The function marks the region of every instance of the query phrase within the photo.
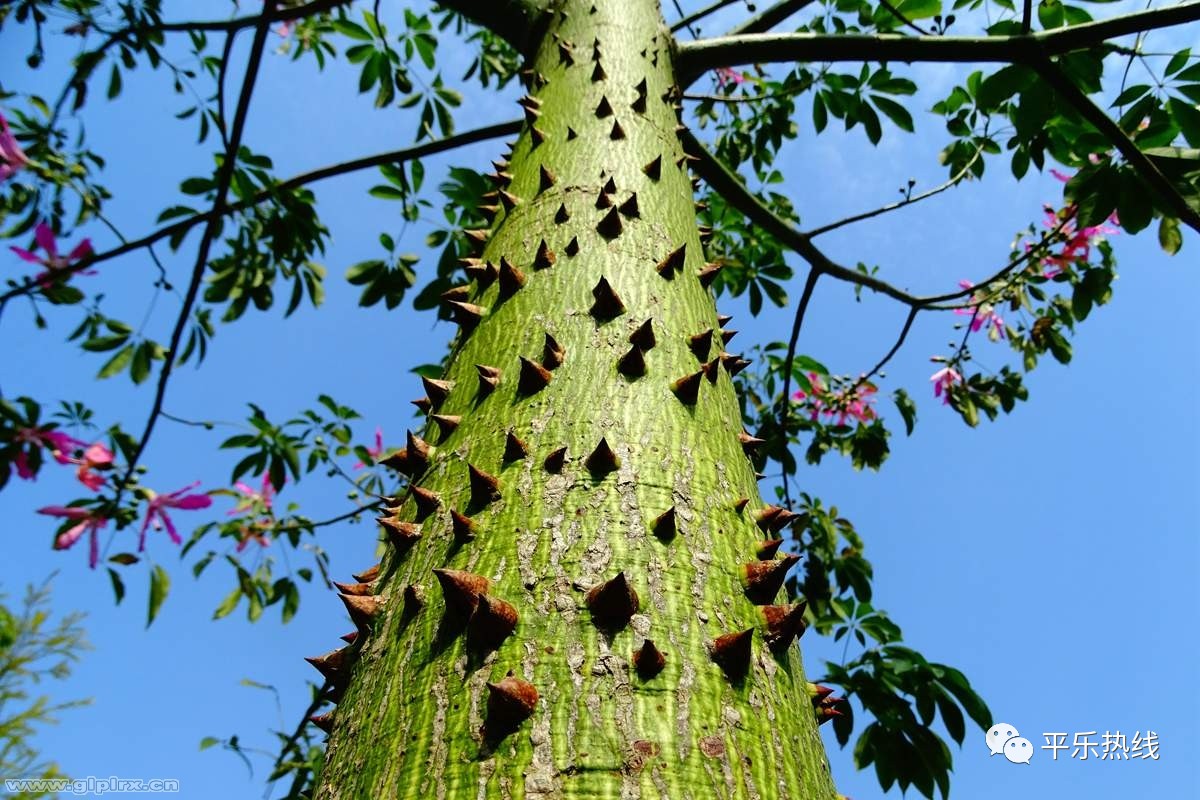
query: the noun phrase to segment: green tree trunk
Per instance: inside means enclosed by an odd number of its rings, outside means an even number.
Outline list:
[[[753,469],[743,450],[741,422],[712,294],[699,276],[704,267],[690,179],[677,137],[670,35],[653,0],[569,0],[546,18],[532,43],[532,121],[516,143],[498,217],[459,313],[465,324],[447,373],[450,388],[428,386],[439,424],[430,423],[427,465],[420,441],[410,442],[407,463],[433,511],[422,519],[417,497],[408,494],[390,525],[393,545],[367,598],[352,599],[363,632],[345,652],[348,687],[334,716],[319,798],[832,798],[834,794],[794,638],[779,632],[774,648],[767,641],[787,609],[774,591],[790,563],[758,550],[776,520],[763,513]],[[503,637],[507,610],[520,617],[510,636]],[[435,577],[435,568],[486,577],[489,586],[452,572]],[[648,639],[666,659],[656,675]],[[420,538],[410,548],[401,544],[419,522]],[[547,353],[547,333],[566,351]],[[747,570],[766,580],[748,588]]]

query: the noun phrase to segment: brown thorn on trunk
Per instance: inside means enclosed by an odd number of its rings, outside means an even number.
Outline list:
[[[565,252],[568,257],[574,257],[579,251],[579,246],[577,237],[573,236],[564,249]]]
[[[490,262],[484,262],[479,264],[467,266],[465,271],[469,278],[475,280],[480,289],[485,289],[493,283],[498,277],[498,270],[496,266]]]
[[[544,335],[542,359],[542,365],[548,369],[553,370],[562,364],[565,358],[566,351],[548,331]]]
[[[378,616],[382,608],[382,600],[376,596],[363,596],[338,594],[344,604],[351,619],[359,630],[369,630],[374,621]]]
[[[723,344],[728,344],[729,341],[737,335],[738,331],[736,330],[721,330],[720,334]]]
[[[571,47],[566,41],[561,41],[558,43],[559,53],[559,62],[569,67],[574,64],[574,60]]]
[[[501,299],[508,299],[526,284],[526,277],[520,269],[512,265],[507,259],[502,257],[500,262],[499,281],[499,295]]]
[[[628,199],[617,208],[626,218],[640,218],[640,211],[636,193],[632,193]]]
[[[535,107],[523,106],[523,112],[526,123],[532,125],[537,121],[541,114],[541,110]]]
[[[381,516],[375,520],[385,529],[386,538],[396,551],[398,555],[404,555],[421,537],[420,525],[413,523],[403,522],[393,517]]]
[[[756,557],[760,560],[768,561],[774,559],[779,549],[785,540],[781,539],[769,539],[760,541],[757,546],[756,551]]]
[[[696,274],[701,284],[706,288],[710,287],[717,277],[724,265],[711,263],[706,265]]]
[[[767,631],[764,636],[767,646],[774,650],[786,648],[792,641],[801,637],[807,628],[804,619],[806,603],[802,601],[794,605],[770,605],[762,607],[767,626]]]
[[[643,167],[643,171],[651,180],[656,181],[660,180],[661,172],[662,158],[661,153]]]
[[[410,475],[415,476],[424,472],[428,465],[433,449],[425,440],[410,430],[407,434],[407,459]]]
[[[317,669],[326,680],[331,682],[339,680],[343,675],[348,664],[346,648],[340,648],[316,657],[305,657],[305,661]]]
[[[618,469],[620,465],[620,459],[607,442],[603,436],[598,444],[585,460],[585,467],[594,475],[605,475]]]
[[[348,595],[366,596],[370,596],[374,594],[372,587],[369,583],[361,582],[350,584],[333,581],[333,585],[340,593]]]
[[[726,674],[730,679],[737,680],[744,677],[749,671],[752,653],[753,627],[740,632],[725,634],[713,640],[711,645],[712,659]]]
[[[561,473],[564,467],[567,451],[567,447],[562,447],[553,451],[545,458],[543,466],[549,472],[555,474]]]
[[[539,99],[527,93],[517,100],[517,103],[524,108],[540,108],[542,104]],[[532,69],[521,71],[532,77],[533,71]]]
[[[653,520],[651,524],[651,529],[655,536],[661,539],[667,540],[672,538],[678,533],[676,508],[672,506]]]
[[[555,185],[556,179],[553,173],[543,164],[539,168],[539,192],[544,192]]]
[[[595,111],[596,117],[602,119],[611,116],[613,113],[613,109],[606,96],[603,95]]]
[[[656,270],[661,277],[668,278],[672,277],[674,273],[682,269],[686,259],[686,242],[665,256],[656,266]]]
[[[780,506],[768,504],[755,513],[755,520],[760,529],[776,532],[782,529],[801,515]]]
[[[476,523],[468,516],[456,510],[451,510],[452,531],[456,542],[462,544],[472,541],[476,537],[478,530]]]
[[[570,220],[569,212],[564,203],[561,203],[555,215],[554,220],[555,224],[561,225]]]
[[[476,366],[479,379],[479,383],[477,392],[480,399],[484,398],[490,395],[499,384],[502,372],[498,368],[486,365],[478,364]]]
[[[572,127],[567,127],[566,140],[569,141],[573,140],[577,138],[577,134]]]
[[[521,198],[505,190],[499,190],[499,199],[506,212],[511,212],[515,207],[521,203]]]
[[[723,327],[729,323],[733,319],[732,315],[718,314],[717,318],[719,326]]]
[[[701,370],[705,375],[711,384],[715,385],[719,376],[720,363],[719,358],[714,358],[701,366]]]
[[[610,139],[615,140],[622,140],[626,138],[624,130],[618,121],[614,121],[610,134]]]
[[[403,606],[401,618],[404,623],[410,620],[423,608],[426,602],[425,593],[423,587],[417,584],[408,584],[403,591]]]
[[[453,309],[456,322],[464,332],[468,333],[474,330],[485,314],[487,310],[482,307],[474,304],[458,301],[454,301],[447,304]]]
[[[315,715],[309,717],[309,721],[323,732],[327,734],[331,733],[334,721],[334,712],[331,711],[323,714]]]
[[[796,555],[787,555],[780,559],[769,561],[756,561],[745,563],[742,568],[745,584],[745,595],[756,605],[771,605],[784,582],[787,573],[801,558]]]
[[[457,301],[463,301],[469,298],[471,289],[469,285],[459,285],[451,288],[440,295],[440,299],[444,302]]]
[[[432,421],[438,426],[440,434],[440,441],[443,441],[452,434],[461,422],[461,416],[434,414],[431,417]]]
[[[470,502],[472,506],[477,508],[485,506],[500,499],[499,481],[496,477],[489,474],[468,463],[468,468],[471,498]]]
[[[665,668],[665,657],[654,644],[652,640],[646,639],[641,646],[633,655],[633,665],[639,676],[645,680],[655,677]]]
[[[711,347],[713,330],[710,328],[702,332],[689,337],[689,348],[698,361],[704,362],[708,357]]]
[[[521,365],[517,388],[520,395],[527,396],[534,394],[547,386],[553,377],[551,372],[542,365],[537,362],[522,356],[519,360]]]
[[[612,197],[608,194],[603,192],[598,195],[595,205],[596,208],[602,210],[613,206]]]
[[[429,413],[432,409],[432,402],[428,396],[412,400],[411,403],[415,406],[423,413]]]
[[[643,349],[635,344],[617,361],[617,368],[620,373],[629,377],[634,378],[643,377],[646,373],[646,366]]]
[[[587,593],[585,601],[591,613],[594,624],[601,628],[609,630],[619,630],[625,627],[631,618],[639,610],[639,599],[637,593],[629,583],[622,571],[609,580],[594,586]]]
[[[503,455],[503,462],[508,463],[525,459],[527,456],[527,447],[523,441],[515,435],[513,431],[509,430],[506,435],[505,449]]]
[[[531,125],[530,128],[531,150],[535,149],[545,141],[545,133],[535,125]]]
[[[374,581],[379,577],[381,570],[381,563],[376,564],[361,572],[352,574],[352,578],[356,581],[363,583],[369,583]]]
[[[427,489],[420,487],[412,487],[410,492],[416,507],[415,520],[420,522],[436,511],[440,504],[440,499],[439,495]]]
[[[606,79],[607,75],[601,64],[597,61],[593,70],[591,77],[592,82],[599,82]]]
[[[596,226],[596,230],[607,239],[613,239],[617,237],[622,233],[623,227],[620,215],[616,208],[611,208]]]
[[[486,244],[490,237],[490,229],[467,229],[463,231],[467,238],[480,249]]]
[[[490,587],[490,580],[483,576],[463,571],[450,569],[434,569],[433,572],[439,581],[446,603],[447,609],[459,614],[464,617],[469,617],[477,608],[480,596],[486,593]]]
[[[749,497],[740,497],[734,504],[734,508],[737,513],[741,513],[745,509],[749,502]]]
[[[697,403],[700,384],[705,372],[701,370],[678,379],[674,381],[671,387],[672,391],[682,403],[686,405],[694,405]]]
[[[614,178],[610,177],[607,181],[602,188],[602,192],[606,194],[613,194],[617,192],[617,187]]]
[[[618,294],[605,277],[602,276],[592,290],[594,301],[589,312],[594,318],[600,321],[610,320],[625,313],[625,306]],[[611,213],[616,216],[615,208]]]
[[[496,650],[515,629],[519,619],[517,611],[513,605],[501,599],[484,594],[479,596],[478,604],[468,623],[468,642],[472,647],[485,651]]]
[[[339,637],[342,641],[349,643],[353,643],[357,639],[358,635],[358,631],[356,629],[355,631],[351,631]]]
[[[553,266],[556,261],[556,255],[549,247],[545,239],[542,239],[536,251],[533,266],[534,270],[541,270]]]
[[[656,338],[653,329],[652,319],[647,319],[628,337],[628,341],[645,351],[655,348],[656,343]]]
[[[744,430],[738,434],[739,441],[744,451],[748,456],[753,454],[761,445],[765,444],[765,440],[754,436]]]
[[[537,689],[530,683],[514,676],[510,670],[507,677],[496,683],[486,683],[489,693],[487,704],[487,714],[484,730],[484,737],[490,740],[497,740],[514,731],[521,723],[532,715],[539,699]]]

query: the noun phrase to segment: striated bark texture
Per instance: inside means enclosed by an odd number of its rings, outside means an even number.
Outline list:
[[[340,668],[349,680],[333,720],[319,798],[783,798],[829,800],[834,796],[794,637],[778,584],[789,563],[759,545],[786,516],[766,515],[744,447],[738,408],[712,294],[706,286],[691,183],[677,135],[671,41],[654,0],[567,0],[540,24],[546,32],[531,53],[533,102],[496,200],[500,210],[467,294],[456,297],[463,330],[443,384],[427,386],[436,419],[406,453],[415,487],[385,524],[392,546],[377,577],[348,602],[361,630]]]

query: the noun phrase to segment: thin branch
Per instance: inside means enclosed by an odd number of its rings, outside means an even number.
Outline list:
[[[219,217],[243,211],[269,199],[278,192],[297,188],[321,180],[385,164],[402,162],[454,149],[461,146],[519,133],[523,123],[520,119],[477,129],[404,149],[372,155],[324,167],[294,176],[270,187],[243,201],[223,207],[219,215],[212,210],[179,220],[142,237],[74,264],[67,270],[61,271],[64,277],[88,269],[97,264],[152,245],[166,238],[183,234],[198,225]],[[12,297],[33,292],[40,288],[38,281],[30,280],[0,295],[0,307]]]
[[[330,702],[327,694],[333,687],[333,681],[326,679],[318,691],[314,693],[313,697],[304,712],[299,723],[290,736],[284,740],[271,771],[272,775],[279,770],[289,752],[296,748],[305,731],[306,726],[310,723],[310,719],[321,707]],[[294,792],[288,795],[293,796]]]
[[[675,10],[681,17],[685,16],[684,12],[679,0],[672,0]],[[698,38],[699,35],[689,22],[685,27],[692,36],[694,38]]]
[[[1110,141],[1176,215],[1196,231],[1200,233],[1200,214],[1191,208],[1185,199],[1158,167],[1128,136],[1110,117],[1093,102],[1062,72],[1061,68],[1045,57],[1032,61],[1031,66],[1063,99]]]
[[[732,36],[761,33],[765,33],[788,18],[814,2],[814,0],[782,0],[731,30],[727,35]]]
[[[889,0],[879,0],[880,4],[894,17],[904,25],[922,36],[931,36],[933,34],[917,25],[896,8]]]
[[[205,227],[199,246],[189,285],[167,348],[167,353],[160,373],[153,404],[142,434],[118,488],[114,506],[119,504],[121,492],[129,485],[141,457],[146,449],[162,409],[167,388],[182,338],[195,303],[207,264],[211,247],[217,235],[234,172],[251,101],[277,0],[265,0],[263,13],[259,17],[229,136],[229,145],[219,169],[212,214]]]
[[[933,188],[914,196],[908,197],[903,200],[884,205],[872,210],[858,214],[806,231],[805,235],[811,239],[853,223],[876,217],[888,212],[914,204],[944,192],[958,184],[968,176],[973,165],[983,155],[981,146],[966,164],[955,174],[945,182]]]
[[[1200,0],[1179,5],[1116,16],[1109,19],[1025,35],[968,37],[964,36],[904,36],[896,34],[751,34],[680,43],[677,62],[681,86],[686,87],[706,70],[757,63],[862,61],[871,62],[1028,62],[1042,55],[1060,55],[1098,45],[1111,38],[1192,22],[1200,19]]]
[[[784,379],[783,392],[779,413],[779,422],[782,434],[787,440],[788,432],[788,424],[791,404],[789,400],[792,370],[797,345],[806,311],[821,273],[815,266],[810,268],[794,317],[793,324],[783,368]],[[791,508],[791,501],[788,477],[785,473],[783,482],[785,506]]]
[[[297,523],[279,526],[270,529],[271,533],[275,534],[298,530],[305,531],[333,525],[356,517],[362,514],[380,510],[385,505],[381,499],[372,503],[358,507],[342,514],[315,522]]]
[[[855,394],[859,388],[882,370],[898,352],[902,347],[921,308],[915,306],[910,308],[897,339],[890,349],[870,371],[859,378],[850,391],[851,396]]]
[[[1021,29],[1023,34],[1029,34],[1031,31],[1032,15],[1032,0],[1023,0],[1022,20]]]
[[[670,27],[670,31],[674,33],[686,28],[721,9],[738,1],[739,0],[718,0],[710,5],[679,20]]]

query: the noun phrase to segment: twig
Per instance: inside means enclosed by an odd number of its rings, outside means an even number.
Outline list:
[[[924,36],[934,35],[917,25],[911,20],[903,14],[888,0],[879,0],[880,4],[893,16],[905,26]]]
[[[786,19],[811,4],[815,0],[782,0],[731,30],[728,35],[741,35],[767,32]]]
[[[787,352],[783,368],[784,378],[783,392],[779,414],[779,421],[782,435],[786,443],[788,436],[788,425],[790,410],[790,390],[792,369],[797,344],[806,311],[821,273],[815,266],[810,268],[795,314]],[[790,509],[791,503],[788,477],[785,472],[783,482],[785,505]]]
[[[870,371],[859,378],[849,393],[854,394],[858,388],[880,372],[902,347],[918,314],[922,309],[918,307],[911,307],[897,339],[890,349]]]
[[[670,31],[674,33],[684,28],[689,28],[693,24],[723,8],[738,1],[739,0],[718,0],[712,4],[679,20],[670,27]]]

